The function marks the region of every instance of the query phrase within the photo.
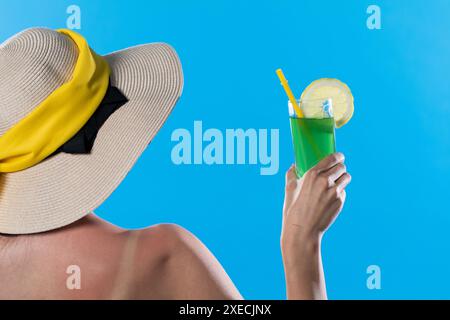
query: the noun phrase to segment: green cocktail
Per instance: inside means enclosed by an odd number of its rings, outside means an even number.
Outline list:
[[[336,152],[335,139],[335,122],[334,118],[302,118],[290,117],[291,130],[295,155],[296,171],[298,177],[302,177],[306,172],[324,158],[329,155]]]
[[[353,116],[354,108],[354,98],[348,86],[337,79],[325,78],[314,81],[304,90],[299,100],[296,99],[281,69],[277,69],[276,72],[287,95],[289,100],[288,104],[289,110],[291,129],[295,155],[296,169],[296,173],[298,177],[302,177],[306,172],[327,156],[336,152],[335,137],[335,127],[339,128],[346,124]]]

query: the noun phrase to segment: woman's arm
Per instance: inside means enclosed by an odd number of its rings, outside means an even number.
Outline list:
[[[320,252],[320,242],[323,234],[341,210],[345,199],[345,188],[350,179],[343,164],[344,159],[341,154],[335,154],[325,159],[307,173],[302,180],[297,180],[292,167],[287,174],[286,194],[281,244],[286,277],[288,299],[326,299],[326,291]],[[145,245],[141,251],[148,255],[150,247],[152,259],[146,265],[146,281],[143,285],[141,299],[242,299],[241,295],[218,261],[202,242],[189,232],[175,225],[160,225],[149,230],[143,236]]]
[[[290,168],[286,176],[286,191],[283,215],[283,226],[281,240],[281,245],[286,277],[287,295],[288,299],[327,299],[324,273],[321,258],[321,240],[324,233],[334,221],[342,209],[346,196],[345,189],[351,179],[344,164],[344,155],[336,153],[323,160],[315,167],[305,174],[301,180],[297,180],[294,167]]]

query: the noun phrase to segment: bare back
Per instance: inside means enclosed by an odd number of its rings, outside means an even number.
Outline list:
[[[150,299],[205,298],[217,299],[241,297],[221,266],[202,244],[187,234],[173,236],[180,232],[166,232],[170,228],[158,226],[138,231],[125,231],[108,224],[92,216],[89,216],[63,229],[41,234],[13,237],[0,236],[0,277],[2,284],[0,288],[0,299]],[[79,287],[71,282],[79,276]]]

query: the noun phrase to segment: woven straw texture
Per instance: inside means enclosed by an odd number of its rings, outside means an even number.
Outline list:
[[[129,100],[107,120],[100,130],[91,153],[86,155],[58,154],[31,168],[18,172],[0,175],[0,233],[9,234],[27,234],[47,231],[65,226],[87,215],[100,205],[119,185],[162,126],[181,95],[183,87],[183,75],[181,65],[176,53],[169,45],[156,43],[126,49],[105,56],[112,70],[111,84],[119,88]],[[0,136],[29,113],[52,92],[70,79],[78,54],[75,44],[67,37],[49,29],[41,28],[32,28],[15,35],[0,46],[0,74],[3,81],[0,82]]]

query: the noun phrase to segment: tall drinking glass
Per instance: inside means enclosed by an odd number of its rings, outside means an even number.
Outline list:
[[[304,114],[304,118],[297,118],[294,113],[292,107],[289,102],[291,131],[295,157],[296,169],[296,173],[299,178],[303,176],[308,170],[314,166],[324,158],[329,155],[336,152],[335,135],[335,124],[334,119],[324,108],[325,100],[312,100],[306,101],[300,100],[299,105]]]

